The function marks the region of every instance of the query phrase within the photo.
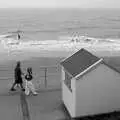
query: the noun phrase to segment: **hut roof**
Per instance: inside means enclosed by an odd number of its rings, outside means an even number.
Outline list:
[[[62,60],[61,64],[67,71],[68,72],[74,77],[81,73],[94,64],[100,60],[101,59],[97,57],[86,50],[82,48],[83,49],[81,49],[77,52],[71,56],[67,58],[63,61]]]

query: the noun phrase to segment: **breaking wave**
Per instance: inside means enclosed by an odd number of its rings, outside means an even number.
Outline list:
[[[75,37],[67,36],[60,36],[59,39],[55,40],[40,40],[42,41],[34,40],[24,41],[21,39],[20,41],[14,38],[12,33],[10,33],[1,35],[0,36],[1,45],[4,47],[2,48],[14,50],[21,49],[29,49],[34,50],[32,49],[39,50],[44,50],[51,51],[49,50],[60,51],[68,51],[72,50],[73,51],[77,49],[84,48],[91,48],[97,50],[120,50],[120,39],[116,39],[108,38],[105,39],[101,38],[96,38],[85,36],[73,36]]]

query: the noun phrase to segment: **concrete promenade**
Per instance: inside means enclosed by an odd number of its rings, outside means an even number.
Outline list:
[[[10,88],[12,84],[12,81],[6,80],[0,80],[0,119],[3,120],[67,120],[67,117],[62,107],[61,94],[61,90],[59,89],[53,90],[41,89],[37,92],[40,93],[36,96],[34,96],[31,94],[30,96],[26,96],[18,87],[18,90],[14,92],[9,91]]]
[[[37,120],[67,120],[67,116],[64,111],[63,108],[62,102],[61,99],[61,91],[59,90],[48,90],[44,91],[39,91],[39,94],[36,96],[28,96],[26,97],[29,109],[30,116],[31,120],[34,120],[32,119]]]
[[[9,91],[10,87],[11,87],[10,85],[11,81],[5,80],[0,80],[0,119],[3,120],[23,120],[23,117],[21,113],[22,113],[21,110],[22,112],[21,107],[20,96],[19,91],[15,91],[14,93]]]

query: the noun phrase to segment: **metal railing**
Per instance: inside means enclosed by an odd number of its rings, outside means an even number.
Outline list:
[[[40,67],[40,71],[44,72],[43,73],[43,75],[40,75],[40,79],[42,76],[44,79],[44,87],[47,88],[49,81],[50,83],[52,79],[53,81],[53,79],[57,81],[58,84],[60,84],[60,75],[61,77],[60,72],[60,66],[42,66],[44,67]],[[51,77],[51,78],[50,79],[50,77]],[[54,85],[54,82],[53,83]]]

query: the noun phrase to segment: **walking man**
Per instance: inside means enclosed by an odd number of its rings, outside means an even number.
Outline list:
[[[20,61],[18,61],[14,72],[16,73],[14,73],[15,77],[14,75],[15,79],[15,80],[11,88],[11,91],[15,91],[16,90],[15,87],[14,89],[15,85],[20,85],[21,88],[24,92],[25,90],[23,86],[22,75],[23,74],[20,67]]]

